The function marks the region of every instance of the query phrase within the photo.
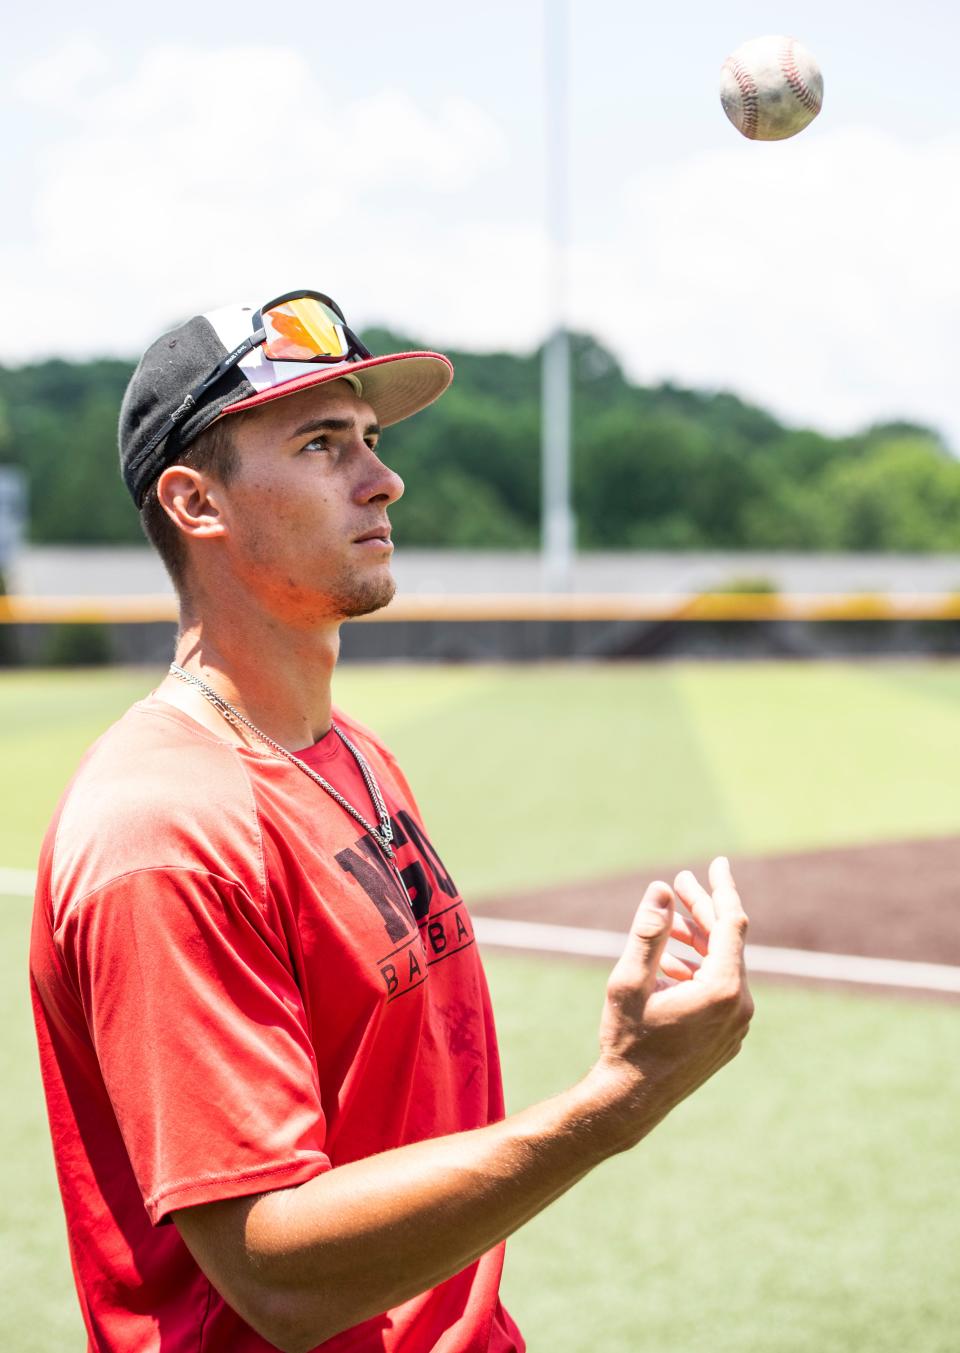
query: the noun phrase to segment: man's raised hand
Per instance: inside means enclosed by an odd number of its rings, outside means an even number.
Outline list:
[[[666,1113],[736,1055],[747,1032],[753,1009],[743,958],[747,920],[726,858],[715,859],[709,869],[709,891],[687,870],[676,877],[675,891],[662,881],[649,885],[637,910],[624,951],[609,977],[600,1033],[601,1056],[595,1071],[603,1077],[611,1120],[625,1148],[646,1134]],[[666,944],[672,934],[702,955],[700,962],[666,954]],[[688,914],[677,910],[677,897]]]

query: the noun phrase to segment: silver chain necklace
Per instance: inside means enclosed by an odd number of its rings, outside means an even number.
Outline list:
[[[310,778],[322,788],[374,838],[387,858],[392,862],[394,857],[392,824],[381,792],[372,771],[360,751],[335,723],[330,726],[351,753],[360,771],[377,814],[380,826],[374,826],[331,784],[301,759],[274,740],[228,702],[212,687],[195,675],[172,662],[168,672],[199,690],[228,723],[247,729],[278,754],[298,767]]]

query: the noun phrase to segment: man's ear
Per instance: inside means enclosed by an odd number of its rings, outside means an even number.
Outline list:
[[[201,471],[187,465],[174,465],[166,468],[157,479],[156,491],[159,504],[181,532],[192,538],[210,538],[224,534],[225,530],[219,484]]]

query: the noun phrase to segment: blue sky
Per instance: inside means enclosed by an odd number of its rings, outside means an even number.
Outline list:
[[[0,361],[40,355],[134,354],[169,322],[235,298],[257,301],[300,283],[331,292],[357,324],[383,320],[439,345],[527,348],[540,340],[554,309],[545,218],[542,3],[327,6],[199,5],[170,0],[161,7],[22,6],[6,20],[0,72],[7,135],[0,149],[9,206],[0,229],[0,270],[16,319],[0,342]],[[960,27],[955,8],[941,4],[745,3],[652,6],[570,0],[568,315],[612,347],[634,377],[736,389],[793,421],[843,430],[880,418],[906,416],[936,423],[960,451],[957,314],[960,303],[960,126],[953,63]],[[727,52],[747,38],[770,32],[793,32],[818,56],[825,78],[824,112],[799,138],[769,146],[745,142],[727,123],[718,104],[718,69]]]

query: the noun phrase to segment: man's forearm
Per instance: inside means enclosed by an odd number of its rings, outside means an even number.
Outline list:
[[[335,1333],[409,1299],[460,1271],[535,1215],[607,1157],[629,1143],[611,1135],[609,1104],[623,1089],[622,1083],[597,1068],[575,1087],[493,1125],[447,1137],[412,1144],[336,1168],[296,1188],[180,1212],[175,1220],[191,1249],[230,1304],[266,1336],[285,1350],[310,1349]],[[671,1104],[660,1102],[633,1116],[630,1140],[638,1140],[667,1112]],[[238,1253],[227,1235],[237,1226],[239,1210],[243,1215],[243,1259],[220,1269],[225,1256]],[[191,1213],[204,1214],[203,1235],[193,1229]],[[222,1245],[218,1238],[218,1211],[225,1231]]]
[[[600,1059],[575,1087],[493,1125],[405,1146],[336,1168],[293,1189],[198,1206],[175,1214],[178,1228],[202,1269],[238,1314],[286,1353],[304,1353],[338,1332],[400,1304],[458,1272],[526,1222],[607,1157],[638,1142],[683,1099],[738,1053],[754,1010],[742,961],[747,922],[725,859],[711,865],[712,897],[689,873],[677,876],[678,893],[691,910],[691,923],[674,927],[674,893],[663,883],[650,884],[639,907],[622,954],[609,977],[600,1030]],[[658,969],[668,934],[696,943],[705,957],[686,982],[659,981]]]

